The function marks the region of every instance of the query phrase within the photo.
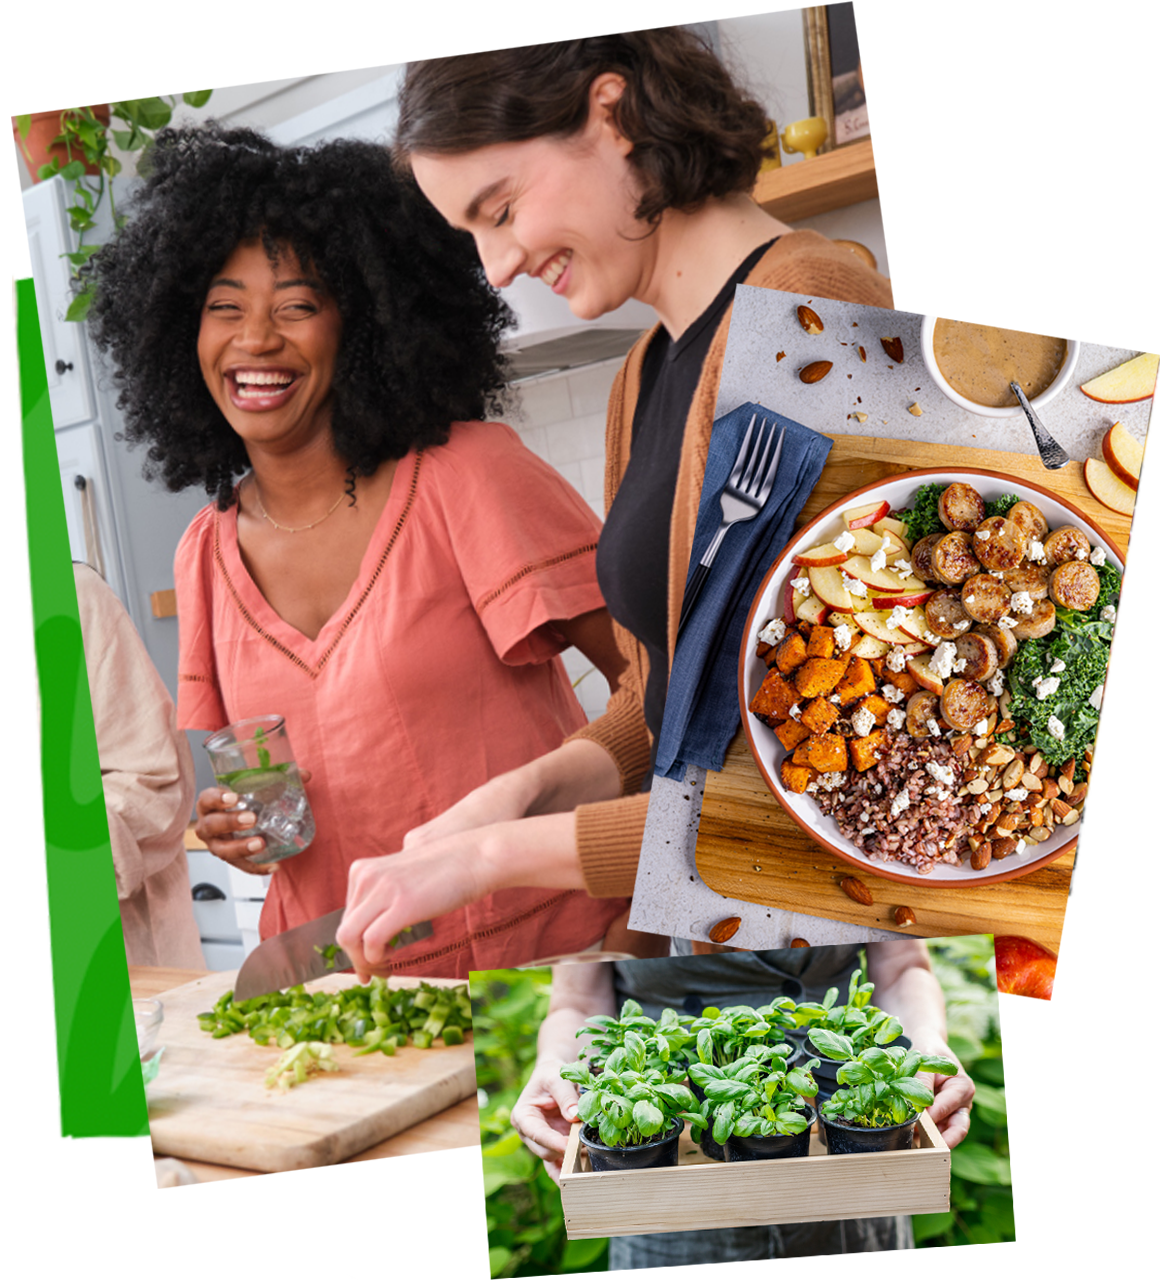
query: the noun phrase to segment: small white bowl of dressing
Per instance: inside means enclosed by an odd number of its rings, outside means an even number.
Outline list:
[[[924,316],[921,327],[921,346],[924,363],[933,381],[947,398],[972,414],[994,418],[1017,417],[1023,412],[1009,387],[1010,380],[1018,380],[1033,407],[1039,410],[1057,396],[1071,381],[1079,358],[1080,344],[1073,339],[1059,339],[1017,331]]]

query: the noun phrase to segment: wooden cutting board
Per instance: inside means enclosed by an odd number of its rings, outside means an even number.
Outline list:
[[[791,820],[767,788],[740,730],[728,749],[723,772],[707,774],[696,849],[696,868],[707,886],[727,897],[879,929],[898,929],[892,917],[896,905],[910,906],[917,920],[905,933],[929,937],[974,933],[1019,934],[1057,951],[1074,861],[1071,853],[1024,877],[989,886],[944,888],[900,884],[876,876],[866,867],[857,873],[871,888],[875,904],[866,908],[846,897],[838,882],[853,869],[814,842]],[[1121,552],[1127,551],[1130,519],[1109,510],[1092,498],[1083,481],[1081,464],[1074,461],[1056,472],[1046,472],[1035,455],[855,436],[836,436],[822,474],[798,521],[798,528],[857,488],[895,474],[926,468],[948,469],[959,466],[988,469],[1033,481],[1075,505],[1110,536]]]
[[[159,994],[165,1010],[159,1040],[165,1047],[158,1076],[146,1089],[151,1137],[155,1153],[264,1172],[274,1172],[332,1164],[348,1158],[474,1094],[477,1085],[471,1036],[463,1045],[400,1049],[392,1058],[377,1052],[360,1057],[345,1044],[334,1047],[341,1068],[282,1093],[264,1087],[265,1072],[282,1051],[256,1044],[244,1033],[216,1040],[199,1028],[197,1014],[209,1010],[221,995],[232,988],[236,972],[212,973]],[[353,975],[334,975],[307,984],[307,990],[335,991],[357,983]],[[408,985],[406,978],[390,978],[392,988]],[[452,986],[454,981],[431,978],[428,983]]]

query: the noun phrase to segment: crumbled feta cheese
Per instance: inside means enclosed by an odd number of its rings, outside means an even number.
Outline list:
[[[971,625],[971,619],[965,619],[955,624],[955,630],[961,632],[969,629]]]
[[[889,670],[896,673],[902,671],[906,664],[906,651],[900,646],[893,646],[885,660],[886,665]]]
[[[1032,539],[1027,554],[1028,559],[1035,561],[1044,561],[1046,558],[1045,550],[1042,542]]]
[[[1008,614],[999,619],[998,625],[1000,628],[1010,630],[1015,628],[1018,624],[1016,619]]]
[[[981,813],[985,815],[990,812],[993,806],[990,802],[983,802],[978,806]]]
[[[930,660],[931,669],[942,679],[946,679],[951,674],[957,653],[956,647],[952,642],[942,641],[937,646]]]
[[[845,588],[850,595],[860,597],[865,597],[868,593],[867,585],[863,582],[848,575],[843,571],[841,571],[842,580]]]
[[[972,594],[965,597],[964,600],[964,604],[973,604],[975,601],[975,596]]]
[[[932,761],[926,764],[926,772],[938,782],[946,786],[952,785],[954,781],[954,771],[948,766],[939,764],[938,762]]]
[[[1065,736],[1065,728],[1062,722],[1053,715],[1048,718],[1047,726],[1049,734],[1058,741],[1062,741]]]
[[[1000,668],[987,683],[986,687],[991,694],[997,697],[1002,693],[1005,685],[1005,673]]]
[[[888,703],[897,703],[902,701],[905,696],[902,691],[895,685],[888,683],[882,688],[882,696]]]
[[[1094,547],[1091,551],[1089,561],[1093,566],[1099,567],[1105,564],[1107,559],[1105,550],[1101,547]]]
[[[1021,801],[1025,799],[1029,793],[1025,787],[1015,787],[1008,790],[1005,794],[1007,799],[1015,801]]]
[[[1055,675],[1060,673],[1066,670],[1066,663],[1057,657],[1050,668],[1050,674]]]
[[[967,666],[967,660],[964,656],[956,659],[953,665],[953,672],[957,674],[964,672]]]
[[[909,577],[913,571],[912,565],[910,561],[901,558],[896,560],[893,567],[895,571],[904,577]]]
[[[837,550],[844,553],[849,551],[854,547],[856,540],[852,532],[846,530],[835,539],[833,544]]]
[[[1099,685],[1092,693],[1089,698],[1089,704],[1097,711],[1101,709],[1104,692],[1104,685]]]
[[[803,575],[792,580],[790,584],[793,589],[804,596],[811,595],[811,585],[808,576]]]
[[[875,719],[873,714],[868,708],[860,707],[851,715],[851,724],[855,732],[861,737],[867,736],[875,726]]]
[[[905,713],[901,708],[893,707],[887,712],[886,723],[889,728],[896,731],[902,727],[906,718]]]
[[[850,626],[845,623],[840,623],[834,629],[834,639],[836,647],[840,651],[849,648],[853,641],[853,637]]]
[[[972,732],[976,737],[985,735],[988,731],[988,720],[985,718],[977,722],[974,726]]]
[[[1033,599],[1028,591],[1018,591],[1013,594],[1010,601],[1011,613],[1024,615],[1032,613],[1034,605]]]
[[[1088,553],[1087,549],[1080,547],[1075,550],[1075,559],[1081,561],[1086,560]]]
[[[976,530],[974,534],[974,538],[981,541],[988,541],[991,535],[990,531],[986,530]]]
[[[800,720],[801,714],[800,705],[796,703],[790,708],[789,714],[791,719]]]
[[[834,704],[840,705],[841,701],[841,696],[835,693],[829,696],[829,701]]]
[[[931,736],[936,737],[941,737],[941,732],[935,719],[929,718],[926,722],[926,726]]]
[[[1100,612],[1099,619],[1103,622],[1115,622],[1116,618],[1116,607],[1113,605],[1106,605]]]
[[[876,783],[875,786],[875,795],[881,795],[884,789],[882,783]]]
[[[758,641],[773,645],[780,643],[784,638],[786,630],[785,621],[779,618],[774,618],[769,621],[759,633]]]
[[[939,637],[929,630],[925,630],[923,634],[923,641],[932,646],[936,646],[939,642]]]
[[[909,615],[909,609],[904,606],[898,605],[893,607],[887,622],[888,627],[896,629],[900,628]]]
[[[910,798],[908,793],[904,790],[896,794],[892,801],[890,813],[892,818],[898,817],[910,804]]]
[[[860,834],[865,835],[871,835],[875,834],[877,829],[873,825],[865,828],[861,829]]]
[[[1057,691],[1061,683],[1059,677],[1051,677],[1049,678],[1041,678],[1034,682],[1036,690],[1036,696],[1039,701],[1043,701],[1050,697]]]
[[[819,781],[821,786],[827,791],[833,791],[841,787],[845,781],[845,776],[843,772],[833,771],[822,775]]]
[[[944,800],[948,799],[951,793],[948,789],[942,788],[944,789],[938,789],[935,793],[938,800]]]
[[[991,570],[989,575],[1001,582],[1004,581],[1004,575],[1003,571],[997,570]]]
[[[806,793],[816,793],[818,790],[818,785],[816,781],[812,781],[807,784],[806,789]]]
[[[871,571],[878,572],[885,568],[887,558],[885,549],[881,547],[873,553],[871,560]]]

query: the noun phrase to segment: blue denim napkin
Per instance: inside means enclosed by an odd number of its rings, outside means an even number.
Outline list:
[[[714,422],[691,556],[690,574],[721,523],[720,499],[753,413],[787,429],[773,493],[757,517],[730,527],[677,643],[655,766],[656,775],[681,780],[690,765],[721,771],[726,749],[741,722],[737,691],[737,666],[748,610],[766,571],[792,536],[798,514],[818,480],[832,442],[825,437],[756,403],[746,403]]]

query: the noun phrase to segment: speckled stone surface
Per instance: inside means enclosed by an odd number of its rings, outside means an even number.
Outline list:
[[[737,294],[715,415],[719,417],[747,400],[764,404],[824,433],[887,437],[1036,454],[1036,447],[1026,418],[994,419],[968,413],[943,396],[927,373],[919,348],[922,316],[741,286]],[[696,873],[695,848],[706,774],[691,767],[684,782],[654,779],[630,923],[632,928],[684,938],[706,939],[710,927],[723,917],[740,916],[742,923],[731,944],[751,949],[786,947],[797,936],[815,945],[884,940],[901,935],[725,898],[707,887]],[[1078,385],[1132,357],[1137,352],[1082,343],[1079,360],[1072,382],[1039,415],[1046,428],[1076,460],[1097,455],[1102,434],[1117,420],[1143,442],[1153,402],[1101,406],[1078,391]],[[807,335],[796,320],[796,306],[810,302],[826,326],[822,334]],[[803,364],[832,359],[834,367],[823,381],[805,386],[796,376]],[[893,366],[880,344],[882,337],[900,337],[905,359]],[[851,416],[857,411],[868,415],[864,424]],[[922,409],[921,417],[908,411],[915,403]]]

